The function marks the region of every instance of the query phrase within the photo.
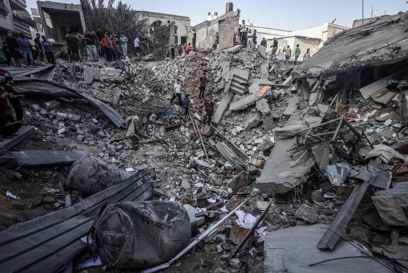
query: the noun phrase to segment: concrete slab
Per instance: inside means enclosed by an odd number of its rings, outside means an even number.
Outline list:
[[[264,273],[286,272],[295,273],[364,273],[368,272],[385,273],[391,272],[382,265],[373,259],[365,258],[353,258],[336,260],[309,267],[310,264],[335,258],[364,256],[360,251],[347,242],[341,241],[334,251],[319,251],[316,247],[319,240],[327,229],[327,225],[320,224],[311,226],[298,226],[267,233],[265,237],[264,252],[265,257],[264,262]]]
[[[256,101],[262,98],[256,93],[250,95],[238,100],[231,103],[230,108],[231,111],[237,111],[242,110],[256,103]]]
[[[216,110],[212,119],[212,122],[216,124],[218,124],[221,120],[226,110],[227,110],[234,95],[232,92],[226,92],[228,93],[224,93],[222,98]]]
[[[380,91],[385,89],[387,86],[387,82],[395,76],[394,74],[388,76],[374,82],[364,87],[359,90],[364,99],[367,99],[372,95]]]
[[[275,146],[272,150],[270,157],[267,160],[264,168],[260,176],[256,181],[256,186],[264,193],[270,194],[274,193],[283,194],[287,193],[297,186],[306,181],[308,173],[316,162],[310,157],[303,163],[290,168],[289,162],[296,160],[298,158],[291,158],[291,153],[287,152],[295,143],[294,139],[283,139],[277,141]]]
[[[68,166],[78,160],[87,153],[83,151],[63,151],[41,150],[26,150],[22,151],[14,152],[10,155],[16,160],[16,165],[24,167],[34,167],[57,166]]]

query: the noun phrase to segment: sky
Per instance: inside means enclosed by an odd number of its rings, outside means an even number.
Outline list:
[[[254,25],[289,30],[294,30],[321,25],[327,22],[331,22],[336,19],[335,23],[342,25],[351,27],[353,20],[362,18],[362,0],[288,0],[234,0],[234,11],[238,8],[241,10],[241,18]],[[225,3],[229,1],[217,0],[142,0],[122,0],[136,10],[142,10],[160,12],[188,16],[191,20],[191,25],[197,24],[207,19],[208,12],[216,12],[220,15],[225,12]],[[394,14],[400,11],[408,11],[408,5],[407,0],[364,0],[364,17],[377,16],[387,14]],[[28,8],[36,8],[36,0],[26,0]],[[53,0],[53,1],[78,4],[80,0]]]

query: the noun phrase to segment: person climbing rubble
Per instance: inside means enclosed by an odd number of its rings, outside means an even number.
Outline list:
[[[174,85],[174,92],[172,97],[170,101],[170,103],[173,103],[174,99],[178,98],[179,104],[181,107],[182,105],[181,88],[181,84],[180,79],[177,79]]]
[[[212,117],[214,113],[214,103],[212,99],[213,98],[209,98],[211,99],[205,100],[204,105],[205,112],[204,121],[207,125],[210,125],[211,123]]]
[[[208,80],[207,79],[205,71],[202,76],[199,79],[199,89],[200,93],[199,94],[199,98],[204,98],[205,91]]]
[[[185,115],[187,115],[189,111],[190,103],[190,101],[189,94],[186,94],[183,100],[182,105],[185,111]]]

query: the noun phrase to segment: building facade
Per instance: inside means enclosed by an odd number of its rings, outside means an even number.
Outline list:
[[[8,32],[12,32],[16,34],[23,34],[30,38],[30,26],[35,25],[30,15],[26,9],[27,8],[25,0],[0,0],[0,43],[4,40]]]
[[[233,46],[233,40],[234,34],[238,32],[240,13],[237,11],[234,12],[232,3],[226,3],[226,10],[225,14],[219,17],[213,16],[209,18],[212,20],[207,20],[191,28],[196,30],[197,38],[196,47],[199,49],[208,49],[217,48],[221,49]]]
[[[82,33],[86,31],[86,28],[84,14],[81,5],[61,3],[48,1],[38,1],[37,3],[39,15],[40,15],[43,29],[46,36],[53,38],[57,42],[63,42],[66,34],[70,31],[78,32]]]
[[[176,42],[179,44],[187,43],[188,39],[189,32],[191,31],[190,24],[190,18],[186,16],[182,16],[155,12],[145,11],[136,11],[136,20],[144,20],[149,27],[150,32],[155,26],[162,25],[168,25],[173,24],[172,34],[171,35],[172,39],[171,43]]]

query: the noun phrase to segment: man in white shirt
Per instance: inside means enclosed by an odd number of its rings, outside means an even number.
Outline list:
[[[175,84],[174,85],[174,92],[172,97],[170,101],[171,104],[176,98],[178,98],[179,104],[181,106],[182,106],[181,89],[181,84],[180,79],[177,79]]]
[[[125,57],[127,56],[127,52],[128,38],[122,33],[121,35],[120,33],[120,37],[119,40],[123,56]]]
[[[140,41],[138,37],[137,36],[134,40],[134,46],[135,54],[139,54],[140,52]]]

